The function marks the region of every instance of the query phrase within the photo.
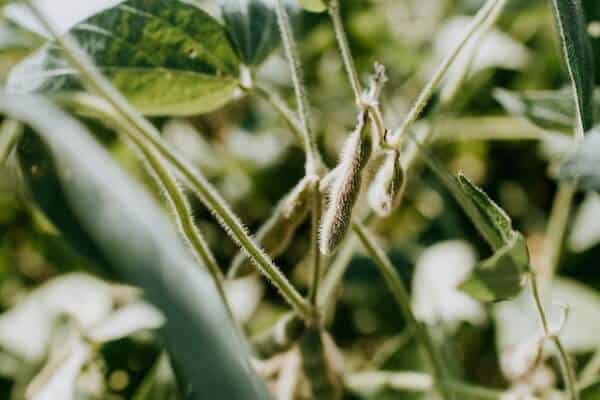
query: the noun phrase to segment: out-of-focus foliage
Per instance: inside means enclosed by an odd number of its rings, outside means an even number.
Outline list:
[[[289,71],[274,34],[278,32],[272,12],[259,1],[227,1],[221,16],[221,0],[188,1],[201,7],[192,24],[177,24],[170,37],[182,47],[157,45],[158,37],[130,31],[115,22],[115,11],[83,10],[93,2],[64,1],[82,6],[64,14],[64,6],[51,7],[53,13],[69,15],[62,31],[87,20],[74,31],[81,42],[135,105],[153,117],[165,140],[189,162],[204,172],[254,234],[269,219],[283,197],[295,187],[303,176],[304,157],[289,129],[268,104],[237,89],[241,62],[252,67],[252,79],[279,91],[288,104],[295,104]],[[78,245],[41,211],[27,185],[15,152],[11,153],[0,175],[0,399],[59,399],[46,391],[70,382],[82,399],[178,400],[173,368],[154,329],[163,325],[164,316],[142,299],[138,290],[113,284],[120,275],[106,268],[99,279],[97,263],[89,262],[82,232],[74,232]],[[498,23],[457,65],[415,131],[430,129],[435,133],[430,151],[453,173],[463,172],[505,210],[529,247],[531,267],[543,269],[544,237],[558,178],[579,179],[586,189],[598,191],[597,135],[592,130],[578,154],[568,153],[577,114],[549,0],[509,1]],[[414,312],[430,329],[442,347],[454,377],[478,385],[551,399],[555,387],[563,388],[558,367],[550,358],[550,348],[538,359],[539,326],[527,290],[513,300],[487,305],[458,289],[490,254],[490,249],[445,188],[418,158],[409,170],[401,208],[375,224],[376,233],[411,292]],[[396,127],[473,12],[484,3],[479,0],[344,0],[340,9],[360,75],[365,84],[375,61],[385,64],[389,78],[381,99],[387,123]],[[329,333],[343,354],[347,372],[374,370],[424,372],[429,370],[374,264],[360,252],[352,256]],[[577,193],[560,262],[559,276],[544,291],[552,324],[560,325],[563,310],[556,303],[570,304],[568,318],[560,333],[580,374],[598,348],[599,313],[600,201],[596,193]],[[355,106],[326,12],[298,12],[295,22],[318,142],[326,165],[334,167],[343,142],[356,121]],[[0,79],[11,91],[41,84],[82,89],[72,74],[51,74],[41,56],[53,56],[52,68],[67,66],[56,48],[44,44],[44,30],[13,4],[0,16]],[[265,331],[289,311],[274,289],[250,276],[227,287],[242,328],[249,337]],[[144,184],[158,202],[164,198],[140,163],[136,151],[100,121],[81,119],[124,171]],[[303,291],[308,285],[308,221],[301,219],[285,251],[274,254],[284,273]],[[201,202],[191,197],[192,212],[224,272],[239,251]],[[600,2],[584,0],[587,21],[577,31],[592,39],[592,56],[600,64]],[[384,384],[372,390],[346,394],[348,399],[425,399],[429,395]],[[110,42],[132,38],[145,52],[110,53]],[[450,103],[443,100],[460,75],[460,64],[469,71]],[[242,32],[258,23],[265,32],[250,41]],[[321,1],[297,1],[306,10],[324,11]],[[206,45],[206,34],[190,31],[203,26],[207,23],[216,38]],[[582,400],[597,399],[598,383],[583,391]],[[173,64],[171,70],[152,68],[158,56]],[[187,64],[202,63],[203,74],[188,73]],[[59,369],[48,369],[56,359],[70,360]],[[295,364],[284,357],[276,361],[292,370]],[[156,7],[180,2],[155,0]],[[277,377],[262,371],[276,387]],[[215,349],[200,347],[198,357]],[[35,177],[34,162],[25,164]],[[107,0],[101,9],[116,6]]]

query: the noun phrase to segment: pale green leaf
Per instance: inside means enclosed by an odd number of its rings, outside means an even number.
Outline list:
[[[26,123],[37,133],[27,133],[19,147],[20,160],[25,178],[37,203],[68,240],[75,244],[73,231],[63,227],[79,226],[78,233],[86,235],[94,253],[102,255],[107,267],[123,281],[143,289],[145,298],[164,313],[166,322],[161,331],[166,347],[170,354],[187,399],[268,399],[264,386],[248,365],[248,350],[242,343],[213,283],[204,266],[198,265],[159,206],[137,183],[124,174],[110,157],[88,134],[86,128],[41,98],[28,96],[0,95],[0,111]],[[39,185],[46,178],[55,185]]]
[[[195,6],[179,0],[129,0],[91,17],[72,28],[70,32],[103,72],[134,106],[147,115],[188,115],[213,111],[231,100],[238,85],[239,60],[228,39],[226,29],[207,13]],[[14,69],[8,80],[8,90],[17,92],[71,90],[77,90],[81,88],[77,75],[63,56],[60,47],[49,44]]]
[[[327,5],[325,0],[298,0],[300,4],[301,7],[307,11],[318,13],[323,12],[327,10]]]
[[[585,132],[593,127],[594,119],[594,60],[590,41],[587,34],[585,18],[581,0],[553,0],[554,9],[564,55],[576,98],[577,114],[581,128]]]

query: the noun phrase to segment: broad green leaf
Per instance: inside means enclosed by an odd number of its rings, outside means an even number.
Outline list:
[[[519,93],[497,88],[493,93],[495,98],[504,108],[509,113],[513,115],[525,117],[531,122],[543,129],[555,131],[562,131],[571,132],[576,123],[576,110],[574,101],[572,91],[566,89],[554,91],[528,91]],[[600,112],[600,90],[596,88],[595,91],[594,112]]]
[[[248,363],[248,350],[242,343],[210,277],[203,266],[198,266],[162,210],[142,188],[123,173],[105,151],[90,137],[85,127],[41,98],[28,96],[0,95],[0,111],[26,123],[37,134],[29,133],[19,147],[23,173],[31,188],[35,200],[58,228],[79,225],[81,231],[104,257],[111,269],[125,282],[142,288],[147,300],[161,310],[167,320],[161,332],[187,399],[268,399],[264,386],[252,371]],[[46,186],[44,191],[36,190],[36,186],[45,176],[53,182],[55,187]],[[38,154],[38,159],[45,161],[41,168],[34,156],[26,154],[34,149]],[[62,215],[53,211],[58,208],[70,209],[71,213]],[[67,230],[65,237],[73,239]]]
[[[240,58],[246,65],[255,66],[263,62],[271,52],[279,43],[279,32],[277,22],[277,17],[273,6],[273,2],[268,0],[222,0],[222,12],[224,21],[230,37]]]
[[[600,129],[592,129],[586,136],[582,144],[578,148],[576,152],[565,162],[561,165],[557,173],[557,179],[573,181],[577,180],[581,188],[588,190],[600,191]]]
[[[301,7],[307,11],[318,13],[323,12],[327,10],[327,5],[325,0],[298,0],[300,4]]]
[[[594,63],[591,45],[587,33],[586,22],[581,0],[552,0],[565,59],[575,94],[579,123],[584,132],[588,131],[593,126],[594,120]]]
[[[102,12],[76,25],[70,32],[117,88],[143,113],[149,115],[188,115],[213,111],[228,102],[233,96],[238,85],[239,60],[229,42],[225,28],[200,8],[180,0],[129,0]],[[62,50],[50,43],[13,70],[7,82],[8,90],[17,92],[71,90],[81,89],[76,73],[62,55]]]
[[[469,278],[460,284],[460,289],[476,299],[486,302],[491,302],[508,299],[516,296],[521,292],[523,280],[523,272],[528,268],[529,262],[529,256],[525,241],[521,234],[517,233],[510,242],[504,247],[496,252],[489,258],[477,265]]]

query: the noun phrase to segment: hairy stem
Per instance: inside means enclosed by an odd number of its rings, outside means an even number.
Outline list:
[[[317,302],[322,272],[321,271],[322,260],[321,253],[319,249],[319,235],[320,223],[322,215],[322,198],[321,193],[318,189],[319,185],[319,180],[317,180],[315,184],[315,189],[312,196],[311,227],[312,261],[312,271],[311,283],[309,289],[309,302],[316,311],[318,306]]]
[[[354,94],[356,103],[361,105],[362,89],[361,84],[350,49],[346,33],[343,24],[340,12],[339,0],[330,0],[328,7],[329,13],[332,23],[337,41],[348,77]]]
[[[433,76],[422,90],[413,106],[407,115],[404,121],[390,139],[389,146],[398,149],[401,143],[401,140],[405,133],[418,118],[434,94],[436,89],[446,74],[457,57],[472,37],[487,20],[494,16],[494,11],[498,2],[502,2],[505,0],[488,0],[476,14],[466,31],[457,44],[450,52],[443,61]]]
[[[284,49],[290,68],[296,99],[299,117],[302,128],[302,133],[306,157],[306,169],[307,175],[312,175],[316,173],[320,162],[320,157],[317,148],[315,139],[310,126],[310,112],[303,77],[302,68],[289,17],[282,0],[276,0],[276,10],[278,23]]]
[[[15,145],[18,139],[22,132],[23,128],[21,123],[15,120],[8,118],[6,118],[3,122],[0,128],[0,167],[5,163],[7,159]]]
[[[402,312],[406,321],[414,330],[421,345],[431,364],[437,388],[445,399],[454,399],[453,394],[446,383],[448,376],[443,360],[432,338],[424,325],[418,321],[412,311],[408,291],[393,265],[385,253],[374,240],[369,232],[359,223],[353,223],[353,229],[359,238],[361,242],[375,263],[387,284]]]
[[[570,400],[579,400],[579,395],[576,383],[575,372],[568,355],[557,333],[550,330],[547,316],[544,309],[539,291],[539,287],[535,271],[530,272],[530,285],[533,299],[542,327],[545,337],[551,340],[555,345],[558,351],[558,357],[560,364],[561,370],[565,384]]]
[[[204,203],[217,218],[228,233],[248,254],[250,258],[254,260],[260,271],[271,280],[288,303],[304,318],[310,318],[310,307],[268,256],[252,239],[237,216],[233,212],[216,190],[206,179],[203,175],[190,166],[163,142],[157,129],[129,104],[122,94],[118,92],[102,74],[74,40],[68,35],[60,35],[58,31],[53,25],[33,3],[27,2],[29,6],[43,25],[54,37],[64,50],[66,57],[90,89],[108,101],[108,110],[95,110],[108,114],[116,113],[135,128],[137,140],[143,140],[154,146],[159,154],[167,160],[183,177]]]

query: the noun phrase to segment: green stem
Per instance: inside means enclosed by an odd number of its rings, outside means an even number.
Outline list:
[[[600,347],[588,362],[580,373],[578,386],[580,389],[594,383],[598,377],[598,374],[600,370]]]
[[[302,75],[302,68],[298,52],[296,43],[293,36],[290,20],[282,0],[276,0],[276,13],[284,49],[290,68],[297,104],[298,112],[302,129],[302,133],[306,157],[306,169],[307,175],[312,175],[316,173],[319,166],[320,158],[317,148],[316,142],[310,126],[310,112],[305,88]]]
[[[561,183],[555,196],[545,236],[543,250],[543,258],[544,262],[542,272],[542,277],[547,280],[551,280],[558,267],[561,252],[572,205],[577,189],[576,185],[569,183]]]
[[[269,89],[263,86],[256,85],[251,93],[253,93],[263,99],[272,106],[275,111],[283,118],[291,130],[299,145],[304,146],[305,141],[304,139],[305,135],[302,127],[293,112],[283,101],[283,100]]]
[[[478,30],[490,17],[494,17],[494,12],[497,2],[503,0],[488,0],[481,8],[474,17],[466,31],[456,46],[450,52],[442,62],[438,69],[419,95],[415,103],[407,115],[403,123],[390,139],[389,145],[393,148],[399,148],[402,138],[406,132],[418,118],[434,94],[436,89],[446,74],[457,57],[472,37]]]
[[[537,280],[536,274],[533,270],[530,274],[530,284],[532,295],[537,312],[541,322],[542,327],[545,337],[551,340],[555,345],[558,351],[558,357],[566,388],[571,400],[579,400],[579,395],[576,383],[575,372],[568,355],[557,333],[551,331],[549,325],[547,316],[544,309],[539,291],[539,286]]]
[[[343,24],[340,12],[339,0],[330,0],[328,7],[329,13],[333,26],[337,42],[340,49],[341,55],[357,104],[361,104],[362,90],[361,84],[350,49],[346,33]]]
[[[14,119],[6,118],[3,122],[0,128],[0,167],[5,163],[8,158],[18,139],[22,132],[22,124]]]
[[[198,260],[206,266],[213,279],[214,283],[231,318],[235,322],[234,316],[227,299],[223,284],[224,277],[209,246],[195,224],[188,201],[182,189],[161,156],[157,153],[155,149],[144,140],[140,140],[134,128],[123,119],[116,116],[110,120],[116,129],[126,133],[126,135],[140,151],[157,183],[161,188],[174,212],[178,228],[183,236],[187,241]]]
[[[446,399],[453,399],[454,395],[446,383],[448,376],[443,360],[433,340],[424,324],[417,320],[412,311],[408,291],[398,273],[385,253],[374,240],[369,232],[359,223],[353,223],[353,229],[359,238],[361,242],[375,263],[387,284],[401,310],[408,325],[414,329],[417,338],[430,361],[437,387],[441,395]]]
[[[310,307],[272,261],[254,241],[250,236],[239,219],[228,206],[224,200],[202,174],[192,168],[163,142],[157,129],[129,104],[122,94],[117,91],[95,66],[70,35],[61,35],[56,28],[32,2],[26,2],[42,24],[54,37],[64,50],[65,56],[75,69],[79,71],[81,77],[90,89],[105,99],[110,106],[107,114],[115,112],[135,128],[139,140],[147,141],[155,147],[159,154],[167,160],[186,180],[204,203],[213,213],[231,236],[248,254],[255,262],[263,274],[268,277],[279,290],[282,295],[299,313],[304,318],[310,318]]]
[[[322,214],[322,199],[321,192],[318,190],[320,182],[318,179],[315,183],[315,189],[312,198],[311,240],[312,248],[312,255],[313,259],[311,284],[309,288],[309,294],[308,298],[310,303],[316,311],[318,306],[317,302],[322,272],[321,271],[322,258],[319,248],[319,236],[320,222]]]

